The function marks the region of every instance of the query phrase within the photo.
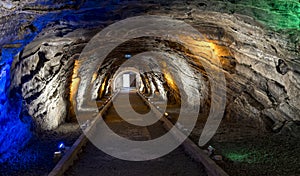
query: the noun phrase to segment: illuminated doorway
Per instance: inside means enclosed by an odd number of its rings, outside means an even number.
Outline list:
[[[134,73],[126,73],[124,74],[123,75],[123,81],[122,79],[123,83],[123,88],[136,88],[136,74]]]

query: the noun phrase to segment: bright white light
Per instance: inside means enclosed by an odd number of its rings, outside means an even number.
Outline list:
[[[65,148],[65,144],[63,142],[59,144],[58,148],[60,149],[64,149]]]
[[[125,57],[127,59],[129,59],[133,56],[130,54],[126,54]]]

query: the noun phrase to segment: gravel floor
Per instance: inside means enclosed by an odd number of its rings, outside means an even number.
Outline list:
[[[269,135],[253,136],[236,141],[226,142],[222,142],[212,141],[211,144],[221,151],[218,152],[225,156],[225,161],[218,164],[223,167],[230,175],[249,176],[255,176],[259,175],[270,176],[300,176],[300,143],[299,139],[291,138],[285,136],[270,134]]]
[[[212,145],[216,150],[216,154],[219,154],[223,156],[223,161],[219,161],[216,163],[222,167],[229,175],[234,176],[300,176],[300,140],[290,136],[272,133],[264,132],[254,128],[248,127],[244,124],[237,124],[223,123],[218,130],[217,133],[209,143],[208,145]],[[199,135],[194,134],[190,137],[195,142],[199,139]]]
[[[300,176],[300,139],[284,135],[271,133],[263,133],[259,130],[245,125],[241,123],[230,123],[222,122],[216,134],[208,144],[213,146],[216,150],[216,154],[221,154],[224,160],[216,162],[231,176]],[[64,124],[54,131],[45,133],[39,136],[35,136],[24,149],[4,163],[0,163],[0,175],[7,176],[43,176],[50,172],[56,164],[53,160],[53,154],[57,149],[58,144],[63,141],[67,146],[71,146],[76,139],[82,133],[77,124]],[[183,168],[187,168],[184,162],[190,162],[187,156],[182,156],[181,147],[173,152],[174,156],[168,155],[155,161],[143,162],[139,164],[132,162],[124,162],[123,166],[119,167],[121,161],[111,157],[98,150],[96,151],[97,155],[102,157],[102,161],[101,167],[104,173],[116,175],[123,173],[133,174],[126,169],[131,168],[136,169],[136,173],[144,173],[160,175],[168,170],[175,175],[190,175],[193,173],[186,173]],[[199,129],[203,128],[205,120],[197,124],[196,129],[190,137],[195,142],[197,142],[201,133]],[[73,170],[68,171],[67,175],[79,175],[75,173],[85,174],[80,171]],[[87,151],[95,151],[95,147],[91,144],[87,144]],[[99,167],[99,163],[95,162],[91,162],[90,170],[94,167]],[[192,164],[189,169],[195,169]],[[153,133],[150,127],[149,132]],[[173,110],[169,109],[170,113]],[[173,113],[176,114],[176,109]]]
[[[68,176],[82,176],[80,175],[89,176],[99,175],[108,176],[116,176],[120,175],[125,176],[143,176],[141,175],[154,176],[164,175],[167,176],[203,176],[207,175],[204,166],[200,163],[193,161],[190,157],[185,154],[184,150],[180,147],[163,157],[147,161],[136,162],[120,160],[106,154],[94,146],[89,142],[86,148],[79,158],[79,159],[71,169],[64,174]],[[116,133],[131,140],[146,140],[147,138],[154,139],[159,136],[160,136],[166,132],[162,125],[159,121],[150,126],[144,127],[136,126],[128,123],[123,120],[116,111],[114,107],[109,109],[107,114],[104,118],[109,127]],[[131,106],[137,111],[144,114],[149,111],[138,95],[134,91],[130,96]],[[122,101],[123,96],[119,95],[115,101]],[[125,107],[121,107],[124,111]],[[144,155],[148,155],[146,151]]]
[[[293,137],[286,134],[276,133],[263,131],[246,123],[241,121],[237,122],[232,122],[223,120],[215,135],[203,149],[207,149],[209,145],[213,146],[216,150],[215,154],[222,155],[223,159],[222,161],[217,161],[217,164],[227,172],[230,176],[300,176],[300,138]],[[199,138],[207,119],[199,117],[196,125],[190,137],[195,143],[198,143]],[[181,108],[169,106],[168,111],[174,118],[172,123],[176,123],[176,118],[180,109]]]
[[[14,157],[10,158],[7,162],[0,164],[0,175],[5,176],[43,176],[48,174],[54,167],[56,163],[53,160],[53,154],[57,149],[60,142],[64,142],[66,146],[71,146],[79,136],[81,133],[79,126],[75,123],[71,123],[67,124],[63,124],[57,129],[51,132],[46,132],[42,135],[33,137],[25,148],[17,153]]]
[[[162,175],[167,176],[206,176],[205,170],[194,162],[187,156],[185,156],[182,148],[177,149],[171,153],[161,158],[153,160],[148,161],[138,162],[125,161],[118,159],[112,157],[104,153],[90,143],[86,147],[84,154],[80,157],[80,161],[75,164],[65,175],[68,176],[93,176],[97,175],[110,176],[116,176],[120,175],[125,176],[144,176],[142,175],[151,176],[158,176]]]

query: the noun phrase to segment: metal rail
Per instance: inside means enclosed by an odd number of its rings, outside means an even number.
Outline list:
[[[186,153],[190,155],[194,160],[203,164],[207,171],[208,175],[213,176],[230,176],[222,169],[202,150],[192,141],[188,138],[181,144],[184,148]],[[74,161],[78,159],[78,154],[82,152],[82,148],[87,144],[88,140],[84,132],[76,141],[57,164],[53,170],[47,176],[61,176],[73,165]],[[170,120],[163,116],[164,112],[161,112],[140,93],[138,91],[137,93],[145,103],[145,104],[151,108],[154,113],[163,123],[164,128],[168,131],[174,126]],[[111,97],[109,102],[103,106],[99,113],[100,114],[104,114],[108,110],[112,103],[112,102],[117,96],[119,92],[118,92]],[[97,116],[86,130],[86,133],[93,133],[99,116]],[[179,140],[186,137],[183,133],[178,130],[173,134],[175,140]]]
[[[188,154],[195,160],[202,163],[206,169],[209,175],[214,176],[230,176],[220,167],[202,150],[190,139],[188,137],[182,144],[182,145],[187,153]],[[169,130],[174,126],[171,121],[170,121],[164,116],[164,112],[160,112],[160,110],[158,109],[151,103],[139,92],[137,92],[137,93],[142,99],[151,109],[155,114],[158,117],[160,117],[160,119],[163,123],[163,125],[166,130],[171,132],[176,140],[178,140],[182,139],[186,137],[180,130],[175,131]]]
[[[91,123],[91,125],[85,129],[85,131],[86,132],[80,135],[80,136],[75,142],[69,150],[67,151],[56,165],[52,171],[47,175],[50,176],[63,176],[64,173],[73,165],[74,161],[78,159],[78,155],[82,152],[82,149],[87,143],[89,141],[85,133],[90,133],[94,133],[93,132],[96,126],[98,119],[99,116],[97,116]],[[111,97],[110,97],[108,102],[103,106],[101,106],[99,114],[103,114],[108,110],[112,103],[112,102],[117,96],[119,92],[117,92]]]

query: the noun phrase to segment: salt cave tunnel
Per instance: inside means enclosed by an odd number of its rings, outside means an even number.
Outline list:
[[[0,2],[1,53],[0,58],[0,131],[0,175],[46,175],[54,168],[53,154],[57,149],[57,145],[63,141],[70,147],[80,135],[82,122],[76,118],[76,107],[80,101],[77,94],[79,82],[87,77],[91,80],[91,99],[100,108],[119,90],[125,87],[134,88],[156,104],[162,101],[167,102],[166,112],[175,117],[171,120],[174,124],[182,106],[181,99],[188,98],[188,103],[199,106],[198,121],[188,138],[197,143],[209,115],[224,97],[224,113],[220,114],[221,123],[214,137],[206,144],[199,148],[206,149],[208,145],[214,146],[218,154],[224,159],[215,162],[230,175],[299,175],[299,162],[300,113],[300,4],[298,0],[179,0],[174,1],[160,0],[74,0],[70,1],[62,0],[5,0]],[[87,70],[96,65],[92,62],[84,62],[80,60],[87,45],[97,34],[110,25],[129,18],[148,15],[166,17],[189,24],[201,34],[201,38],[193,38],[188,35],[175,35],[183,31],[170,32],[168,36],[176,36],[176,41],[157,36],[141,36],[125,41],[111,50],[93,74],[85,75],[84,71],[80,74],[80,70]],[[161,168],[149,168],[149,175],[172,174]],[[214,96],[212,81],[224,93]],[[217,77],[214,72],[223,73],[225,84],[221,84]],[[78,170],[70,169],[65,175],[80,175]],[[183,168],[180,164],[172,166],[176,161],[172,161],[171,168]],[[104,168],[109,171],[107,175],[116,175],[117,172]],[[199,104],[195,100],[195,92],[199,93]],[[137,29],[128,32],[130,36],[141,29]],[[124,175],[140,175],[128,172],[124,171]],[[176,175],[186,175],[181,172],[174,171]],[[132,165],[121,164],[122,169]],[[193,82],[197,82],[198,86],[194,87]]]

